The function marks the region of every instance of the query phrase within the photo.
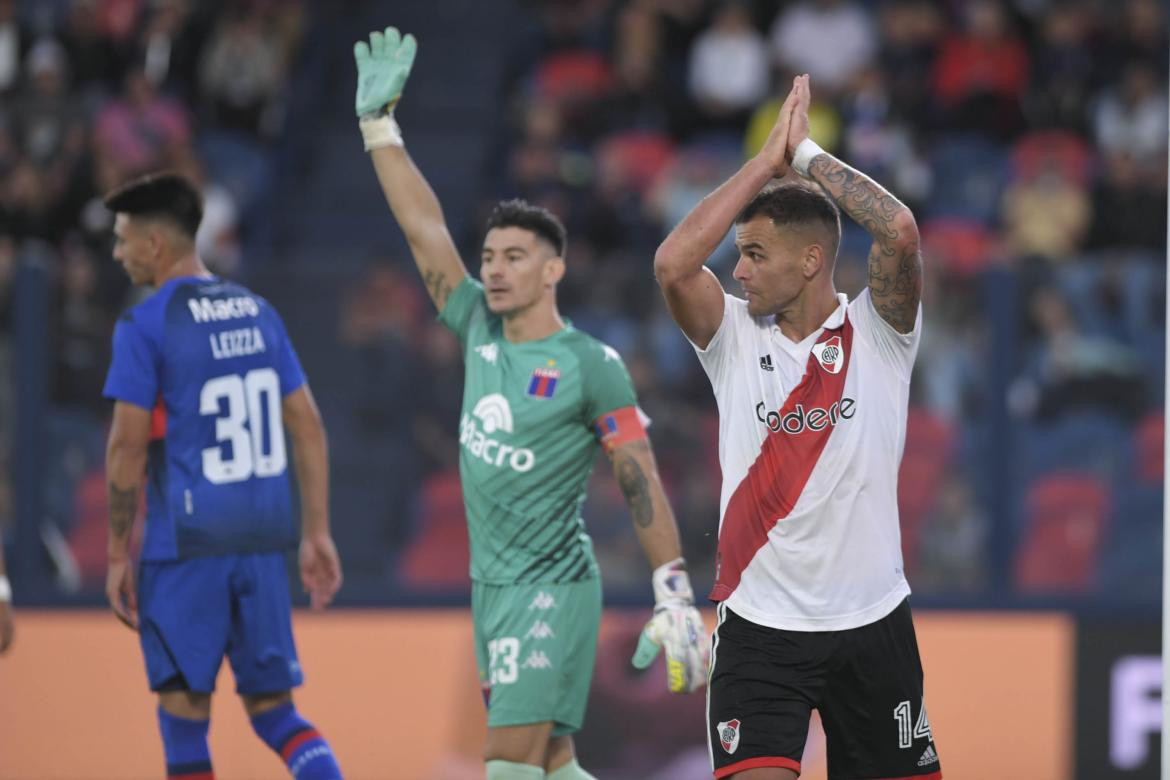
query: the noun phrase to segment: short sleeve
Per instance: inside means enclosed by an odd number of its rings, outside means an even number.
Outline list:
[[[877,312],[873,304],[868,287],[849,305],[849,316],[855,330],[866,342],[870,344],[881,358],[895,369],[904,380],[909,381],[919,345],[923,318],[921,304],[916,315],[914,329],[909,333],[900,333]]]
[[[452,292],[439,315],[439,321],[455,333],[461,342],[466,342],[471,328],[476,321],[484,318],[487,312],[483,285],[467,275]]]
[[[286,397],[302,387],[307,380],[297,354],[282,319],[273,309],[272,311],[281,338],[276,357],[277,364],[276,368],[280,383],[282,397]]]
[[[111,363],[103,391],[105,397],[118,401],[128,402],[148,410],[153,409],[158,398],[160,385],[160,356],[157,346],[152,342],[134,317],[134,312],[130,312],[117,323],[114,331]]]
[[[604,414],[625,407],[635,406],[637,402],[632,380],[618,352],[607,345],[599,344],[582,367],[584,375],[585,399],[585,418],[590,424]]]
[[[700,362],[708,376],[713,387],[718,386],[726,372],[731,361],[736,340],[736,331],[741,317],[747,317],[746,302],[729,294],[725,294],[723,317],[717,330],[706,347],[702,348],[691,342]]]

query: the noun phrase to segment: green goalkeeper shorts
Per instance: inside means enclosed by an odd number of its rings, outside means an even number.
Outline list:
[[[583,722],[595,659],[601,611],[601,580],[594,578],[579,582],[559,584],[499,585],[472,583],[472,609],[477,666],[488,710],[488,727],[498,727],[553,722],[553,736],[562,736],[579,730]]]

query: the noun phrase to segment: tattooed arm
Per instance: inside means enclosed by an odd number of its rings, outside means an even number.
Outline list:
[[[371,150],[370,155],[385,197],[394,216],[404,233],[427,290],[438,310],[442,311],[452,291],[468,274],[450,235],[437,197],[404,148],[399,146],[386,146]]]
[[[130,540],[138,505],[138,498],[145,471],[150,433],[151,411],[119,400],[115,405],[114,416],[107,447],[106,466],[109,495],[110,530],[108,544],[107,597],[117,617],[132,629],[137,629],[137,609],[133,573],[130,561]]]
[[[681,548],[676,521],[661,484],[652,450],[648,439],[643,438],[614,447],[608,454],[617,480],[629,507],[636,534],[652,569],[681,557]]]
[[[808,177],[817,182],[845,213],[868,231],[874,240],[868,256],[868,285],[873,304],[880,316],[900,333],[909,333],[914,327],[921,295],[922,281],[922,262],[918,229],[911,211],[891,194],[871,179],[826,153],[819,153],[808,164]],[[798,84],[798,92],[789,135],[789,155],[808,135],[808,108],[810,99],[807,76],[802,76]]]

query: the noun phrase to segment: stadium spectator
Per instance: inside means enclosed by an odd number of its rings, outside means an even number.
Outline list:
[[[728,118],[737,118],[741,127],[747,116],[765,96],[770,81],[768,50],[763,36],[754,28],[749,7],[741,0],[731,0],[718,7],[712,25],[698,37],[691,50],[689,73],[690,91],[706,116],[717,123]]]
[[[818,91],[831,95],[847,88],[856,74],[871,63],[877,52],[877,42],[873,22],[861,6],[851,0],[801,0],[783,10],[773,24],[770,35],[774,61],[786,73],[807,73],[818,85]]]

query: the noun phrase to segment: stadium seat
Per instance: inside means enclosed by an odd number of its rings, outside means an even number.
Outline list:
[[[1092,473],[1065,471],[1051,474],[1031,484],[1025,499],[1024,527],[1016,557],[1015,576],[1017,588],[1023,592],[1056,594],[1085,592],[1095,585],[1110,498],[1105,484]]]
[[[1164,410],[1157,410],[1150,413],[1139,422],[1133,434],[1134,444],[1134,467],[1131,475],[1135,480],[1145,485],[1156,485],[1160,487],[1162,483],[1164,470]]]
[[[402,554],[398,574],[403,585],[422,590],[441,590],[462,589],[469,586],[469,549],[466,523],[459,477],[457,470],[447,470],[432,476],[426,480],[420,491],[419,505],[420,519],[416,525],[422,530]]]
[[[911,407],[908,416],[905,447],[899,473],[898,490],[898,501],[902,538],[903,555],[907,568],[913,569],[917,558],[922,527],[928,511],[934,503],[945,472],[950,463],[955,443],[955,431],[948,421],[921,407]]]

